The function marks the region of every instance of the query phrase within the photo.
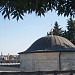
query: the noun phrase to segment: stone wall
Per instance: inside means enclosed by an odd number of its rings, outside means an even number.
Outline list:
[[[24,69],[26,70],[24,71],[47,71],[58,70],[59,69],[58,65],[59,67],[59,52],[52,52],[48,53],[33,53],[21,54],[20,57],[21,64],[20,62],[21,65],[19,66]]]
[[[62,53],[58,52],[50,52],[48,53],[32,53],[20,54],[20,59],[21,63],[20,67],[26,71],[47,71],[60,70],[60,68],[61,66],[61,70],[75,70],[75,52],[60,52]],[[60,54],[60,59],[59,57]]]
[[[61,58],[61,70],[75,70],[75,52],[62,52],[61,55],[60,60]]]

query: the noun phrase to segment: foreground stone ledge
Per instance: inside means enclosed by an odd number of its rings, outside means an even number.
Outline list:
[[[69,70],[67,71],[40,71],[30,72],[26,72],[14,71],[0,71],[0,75],[75,75],[75,70]]]

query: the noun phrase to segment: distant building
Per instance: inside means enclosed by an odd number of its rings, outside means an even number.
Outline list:
[[[1,51],[0,60],[3,60],[3,55]]]

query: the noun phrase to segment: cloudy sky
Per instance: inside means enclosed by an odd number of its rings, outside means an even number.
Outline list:
[[[25,51],[31,44],[39,38],[45,36],[46,36],[47,32],[49,32],[51,28],[51,24],[53,28],[55,22],[57,21],[61,28],[65,30],[66,28],[68,17],[60,16],[56,16],[58,15],[54,12],[51,13],[49,12],[45,14],[45,18],[44,16],[39,17],[34,13],[28,15],[26,14],[25,13],[24,20],[22,20],[20,19],[17,23],[16,19],[12,20],[4,19],[0,13],[0,53],[2,52],[4,55],[9,54],[7,53],[15,55],[16,54],[19,52]]]

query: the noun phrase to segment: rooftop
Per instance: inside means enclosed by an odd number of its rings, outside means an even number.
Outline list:
[[[40,38],[33,43],[26,51],[20,53],[25,53],[38,52],[69,52],[73,51],[71,52],[75,51],[75,47],[70,41],[63,37],[54,35],[48,35],[44,37],[42,37]]]

